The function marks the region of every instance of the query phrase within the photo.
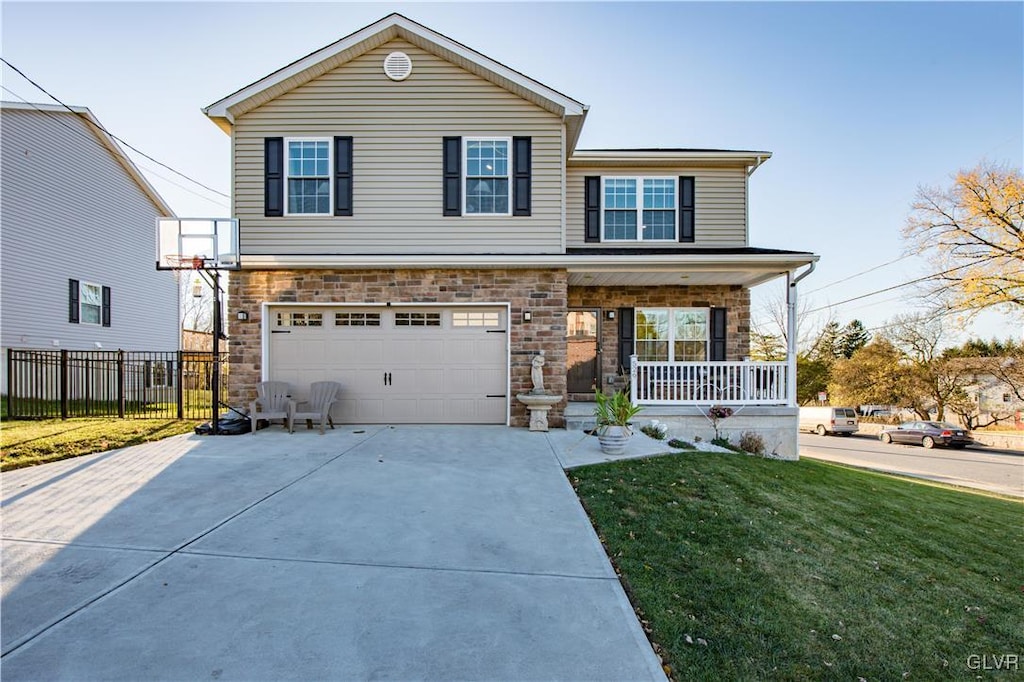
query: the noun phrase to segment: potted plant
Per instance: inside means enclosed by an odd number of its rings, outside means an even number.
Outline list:
[[[597,403],[594,412],[596,419],[596,430],[602,451],[607,454],[615,455],[622,454],[632,434],[631,421],[643,408],[633,404],[626,393],[618,392],[608,396],[601,392],[596,392]]]

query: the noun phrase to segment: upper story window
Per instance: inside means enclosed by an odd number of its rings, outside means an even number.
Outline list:
[[[652,309],[645,308],[636,310],[635,321],[635,348],[639,361],[666,361],[671,362],[694,361],[705,361],[708,357],[709,326],[707,309]]]
[[[528,136],[504,137],[476,137],[444,136],[442,142],[442,216],[530,216],[532,212],[532,138]]]
[[[288,139],[286,144],[287,202],[287,215],[331,215],[331,144],[329,139]]]
[[[584,176],[584,240],[589,243],[612,242],[670,242],[695,243],[695,176],[664,177],[598,176]]]
[[[602,197],[603,241],[677,241],[676,195],[676,178],[634,178],[604,177]]]
[[[80,282],[80,323],[100,325],[101,321],[102,301],[102,286],[84,282]]]
[[[510,168],[509,158],[511,138],[464,138],[464,158],[465,214],[476,214],[510,215],[510,193],[511,185],[509,175]]]
[[[68,322],[76,324],[91,324],[111,327],[111,288],[73,279],[69,279],[69,315]]]

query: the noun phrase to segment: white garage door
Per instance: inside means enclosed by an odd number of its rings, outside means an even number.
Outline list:
[[[301,398],[313,381],[334,380],[343,384],[342,399],[332,412],[337,423],[507,423],[507,313],[505,308],[489,307],[430,308],[412,307],[334,307],[272,307],[265,323],[270,325],[269,379],[288,382]]]

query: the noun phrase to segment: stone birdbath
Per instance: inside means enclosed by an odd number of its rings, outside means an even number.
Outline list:
[[[527,406],[530,413],[529,431],[549,432],[548,413],[552,407],[562,401],[563,395],[548,392],[544,389],[543,370],[545,362],[544,352],[542,349],[533,359],[531,363],[531,377],[533,388],[529,393],[516,394],[516,399]]]

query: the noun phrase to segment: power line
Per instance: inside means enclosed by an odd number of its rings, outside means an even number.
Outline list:
[[[112,133],[101,125],[90,122],[113,139],[147,159],[191,182],[217,195],[230,199],[230,195],[219,191],[185,174],[149,155]],[[68,105],[52,94],[4,58],[0,57],[1,61],[46,95],[72,113],[77,113]]]
[[[5,85],[0,85],[3,90],[26,104],[58,125],[71,131],[75,136],[94,144],[105,152],[109,150],[93,135],[87,135],[78,128],[74,128],[61,120],[51,112],[39,108],[32,102],[12,90]],[[151,167],[144,164],[138,164],[144,169],[165,182],[170,183],[189,194],[221,207],[228,208],[227,204],[219,200],[202,195],[197,191],[171,179],[165,175],[162,175]]]
[[[874,271],[886,266],[890,265],[910,257],[911,254],[906,254],[890,261],[875,266],[863,271],[854,274],[839,280],[835,281],[804,293],[808,294],[815,293],[835,285]]]
[[[940,277],[958,270],[977,265],[984,262],[998,258],[998,256],[990,256],[979,261],[958,266],[936,273],[864,294],[824,306],[819,307],[805,312],[805,314],[810,314],[880,294],[914,284]]]

